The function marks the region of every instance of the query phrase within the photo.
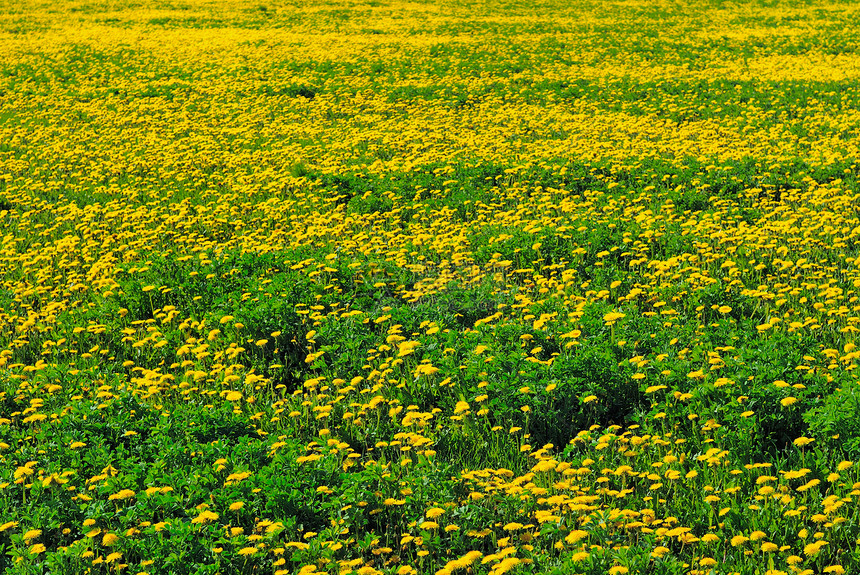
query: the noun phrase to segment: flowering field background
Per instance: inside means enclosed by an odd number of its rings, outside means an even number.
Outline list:
[[[0,571],[18,574],[411,573],[754,574],[855,572],[860,571],[860,393],[856,334],[860,328],[860,191],[857,184],[860,113],[858,4],[815,2],[430,2],[32,1],[1,0],[0,19]]]

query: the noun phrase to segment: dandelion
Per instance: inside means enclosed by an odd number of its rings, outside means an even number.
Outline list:
[[[102,539],[102,545],[108,547],[113,545],[117,543],[120,539],[116,534],[110,533],[106,533]]]
[[[11,521],[0,525],[0,532],[6,531],[6,530],[14,528],[18,526],[19,522],[15,521]]]
[[[28,464],[24,466],[17,468],[13,475],[13,476],[17,481],[30,476],[34,473],[34,469],[31,467],[36,464],[33,461],[32,464]]]
[[[565,538],[565,542],[571,544],[575,544],[583,539],[588,537],[588,532],[581,530],[572,530]]]
[[[609,312],[603,316],[603,320],[606,322],[606,325],[612,325],[620,319],[626,317],[624,313],[616,312]]]
[[[501,575],[509,571],[521,563],[520,559],[513,557],[507,557],[498,563],[495,567],[490,573],[494,575]]]
[[[25,532],[23,536],[23,541],[27,542],[38,537],[42,534],[42,529],[32,529]]]
[[[808,557],[810,557],[818,554],[824,546],[828,545],[828,541],[817,541],[813,543],[805,545],[804,550],[804,554]]]
[[[196,517],[190,522],[193,524],[204,524],[216,520],[220,517],[217,513],[206,510],[204,510]]]
[[[397,357],[405,357],[410,355],[415,352],[416,348],[420,346],[420,342],[414,341],[404,341],[398,345],[398,350]]]
[[[109,496],[108,499],[111,500],[123,500],[131,498],[136,495],[134,491],[129,489],[125,489]]]

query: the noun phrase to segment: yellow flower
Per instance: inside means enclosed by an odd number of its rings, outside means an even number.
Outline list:
[[[27,542],[38,537],[42,534],[42,530],[38,529],[31,529],[26,532],[23,536],[24,541]]]
[[[13,475],[16,480],[33,475],[34,471],[35,470],[31,467],[36,464],[33,461],[32,464],[27,464],[24,466],[17,468]]]
[[[190,522],[193,524],[201,524],[216,520],[217,520],[219,516],[217,513],[206,510],[204,510],[196,517]]]
[[[442,515],[446,511],[439,507],[434,507],[429,509],[428,509],[425,515],[428,519],[433,519],[437,518]]]
[[[804,554],[808,556],[813,556],[819,553],[822,548],[828,544],[828,541],[817,541],[813,543],[809,544],[804,547]]]
[[[495,575],[502,575],[521,563],[521,560],[515,557],[507,557],[504,559],[495,566],[492,572]]]
[[[235,502],[230,505],[229,508],[230,511],[237,511],[241,510],[244,506],[244,502],[238,501],[240,502]]]
[[[614,324],[618,320],[626,317],[625,314],[618,312],[610,312],[602,316],[607,325]]]
[[[238,551],[238,554],[244,556],[249,556],[257,553],[259,548],[255,547],[244,547]]]
[[[589,533],[583,530],[572,530],[565,538],[565,542],[572,544],[576,544],[581,540],[588,537]]]
[[[111,546],[118,542],[120,538],[116,535],[112,533],[106,533],[103,537],[102,541],[102,545],[107,546]]]
[[[802,447],[807,445],[815,441],[814,439],[805,437],[800,437],[796,439],[793,441],[794,445],[798,447]]]
[[[108,500],[124,500],[135,496],[135,492],[129,489],[125,489],[109,496]]]
[[[404,357],[413,354],[416,348],[420,346],[420,342],[414,341],[405,341],[398,344],[398,350],[397,357]]]
[[[788,407],[796,403],[797,403],[798,399],[794,397],[787,397],[780,400],[780,404],[784,407]]]
[[[46,546],[40,543],[38,544],[32,545],[29,549],[29,554],[32,555],[37,555],[46,551]]]
[[[0,525],[0,532],[6,531],[6,530],[17,527],[20,523],[17,521],[11,521]]]

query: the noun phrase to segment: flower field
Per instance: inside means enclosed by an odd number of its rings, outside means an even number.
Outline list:
[[[479,574],[835,574],[860,572],[860,149],[860,5],[828,2],[480,1],[161,0],[146,2],[0,0],[0,541],[0,572],[15,574]]]

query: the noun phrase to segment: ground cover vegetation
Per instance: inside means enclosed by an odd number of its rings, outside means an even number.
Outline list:
[[[18,574],[410,573],[761,574],[858,572],[860,568],[860,356],[858,134],[860,107],[857,4],[819,2],[428,2],[48,1],[4,2],[0,10],[0,570]]]

